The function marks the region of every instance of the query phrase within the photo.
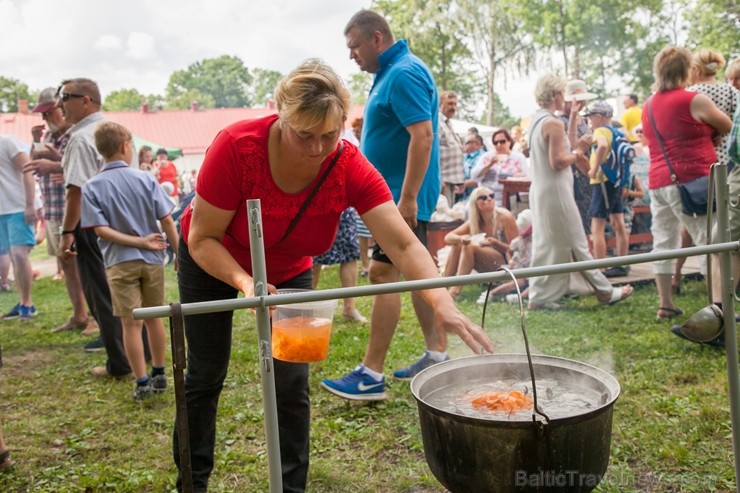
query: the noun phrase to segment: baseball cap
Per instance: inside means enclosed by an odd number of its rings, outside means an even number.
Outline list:
[[[37,103],[32,110],[32,112],[39,113],[43,113],[53,108],[56,104],[57,100],[56,96],[57,90],[51,87],[49,87],[41,91],[39,95]]]
[[[601,100],[596,102],[584,111],[583,114],[585,116],[590,116],[594,114],[599,114],[604,116],[608,118],[611,118],[613,114],[613,107],[605,101]]]
[[[564,99],[566,102],[581,101],[585,101],[595,99],[598,97],[596,94],[588,92],[586,84],[583,80],[573,79],[566,83],[564,94]]]

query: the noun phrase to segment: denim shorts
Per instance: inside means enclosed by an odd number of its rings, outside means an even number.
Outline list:
[[[616,214],[620,214],[624,212],[624,206],[622,200],[622,186],[616,186],[608,181],[604,181],[602,189],[602,184],[592,184],[591,187],[592,192],[590,205],[588,210],[589,216],[603,219],[607,219],[609,215]],[[604,198],[605,193],[608,200],[608,205]]]
[[[35,246],[36,242],[34,230],[34,226],[27,223],[23,212],[0,215],[0,254],[8,252],[11,247],[20,246]]]

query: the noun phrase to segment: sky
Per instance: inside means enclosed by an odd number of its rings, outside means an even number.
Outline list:
[[[63,78],[86,77],[97,81],[103,95],[122,88],[134,88],[144,94],[163,94],[171,72],[186,68],[194,62],[227,54],[239,57],[248,68],[264,68],[286,73],[308,57],[321,57],[346,79],[360,70],[349,58],[343,34],[344,25],[354,13],[371,5],[369,0],[0,0],[0,76],[18,79],[35,91],[58,84]],[[534,112],[533,81],[510,81],[506,90],[496,90],[514,115],[523,116]]]

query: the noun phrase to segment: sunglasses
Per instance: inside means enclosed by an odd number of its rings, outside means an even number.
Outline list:
[[[641,130],[634,130],[633,133],[637,134],[641,134],[644,132]]]
[[[484,201],[488,199],[494,200],[495,196],[494,192],[489,194],[483,194],[478,196],[476,200],[480,201]]]
[[[71,98],[84,98],[85,96],[86,95],[70,93],[63,92],[59,94],[59,98],[62,102],[66,102]]]
[[[499,145],[506,144],[509,142],[506,140],[495,140],[497,141],[493,141],[494,146],[495,145]]]

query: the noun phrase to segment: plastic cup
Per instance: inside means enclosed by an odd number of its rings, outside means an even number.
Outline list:
[[[333,317],[337,304],[337,300],[320,301],[282,305],[277,305],[272,317],[272,353],[274,358],[289,362],[304,363],[323,361],[328,355]],[[290,289],[278,290],[278,295],[289,293],[305,292],[307,290]]]

